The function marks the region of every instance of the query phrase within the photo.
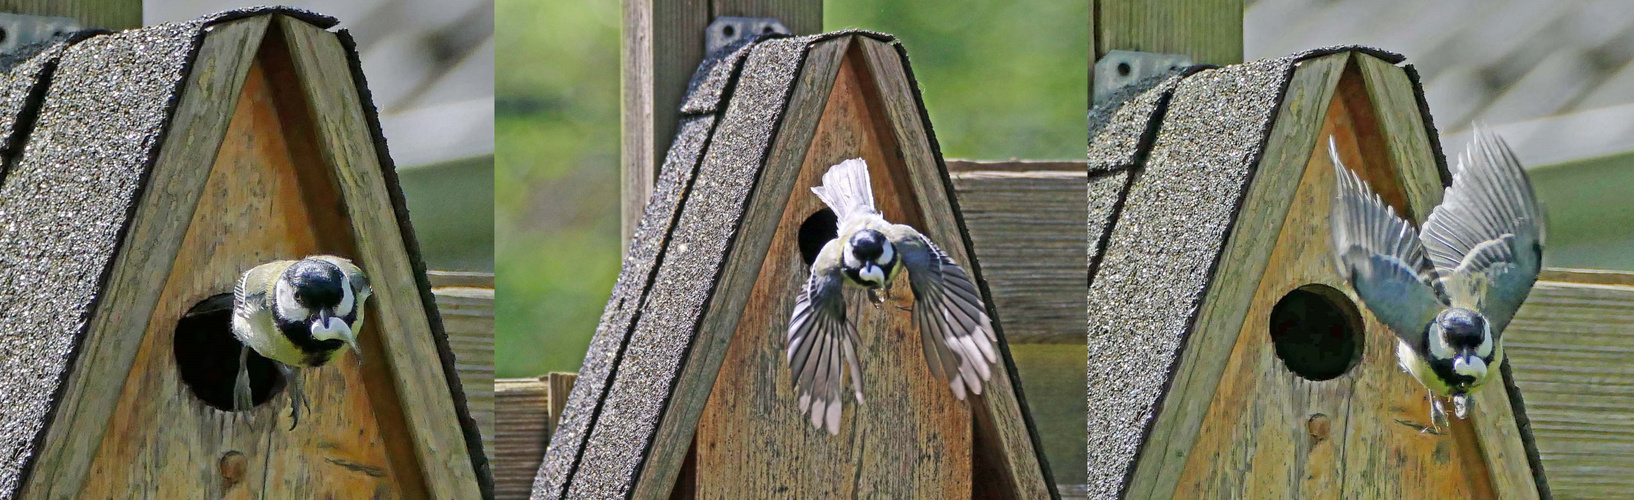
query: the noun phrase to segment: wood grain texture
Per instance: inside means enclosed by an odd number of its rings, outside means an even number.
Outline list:
[[[739,224],[737,238],[723,264],[711,298],[707,303],[688,355],[675,382],[668,408],[661,418],[647,458],[635,483],[634,498],[656,498],[670,495],[680,474],[713,384],[726,356],[731,337],[743,312],[782,213],[838,72],[842,57],[853,40],[851,36],[819,42],[808,50],[804,64],[795,79],[787,106]]]
[[[1010,318],[1005,333],[1011,343],[1084,343],[1086,298],[1081,289],[1085,279],[1081,255],[1089,243],[1083,229],[1087,203],[1087,172],[1085,163],[1036,164],[949,164],[950,175],[971,241],[993,295],[995,307],[1004,318]]]
[[[468,409],[480,429],[485,453],[491,457],[494,449],[494,385],[495,381],[494,340],[494,291],[491,287],[434,286],[432,290],[448,339],[449,346],[455,356],[456,366]]]
[[[548,411],[547,432],[553,433],[561,418],[569,396],[574,387],[578,377],[577,373],[553,372],[547,375],[545,380],[548,386],[549,402]]]
[[[478,495],[478,481],[442,366],[412,267],[402,239],[371,134],[346,55],[336,35],[292,18],[277,16],[293,63],[292,72],[304,95],[312,142],[324,164],[332,167],[349,225],[337,232],[355,238],[360,264],[371,277],[379,313],[370,317],[374,327],[387,335],[366,337],[382,344],[385,353],[374,366],[381,367],[368,382],[386,382],[395,388],[395,403],[400,405],[405,436],[421,468],[428,494],[437,498],[470,498]]]
[[[1634,274],[1587,270],[1547,270],[1503,335],[1506,356],[1510,363],[1515,384],[1524,392],[1527,413],[1552,493],[1560,498],[1618,498],[1634,490],[1634,418],[1634,365],[1627,360],[1634,347],[1634,285]]]
[[[427,270],[427,276],[433,288],[444,287],[451,287],[494,288],[495,279],[493,273],[481,272],[447,271]]]
[[[681,101],[685,94],[688,81],[704,55],[703,36],[710,21],[708,0],[624,0],[621,42],[621,241],[627,246],[639,222],[664,156],[675,135]]]
[[[972,399],[976,446],[972,458],[975,469],[989,472],[973,485],[973,493],[979,497],[1042,498],[1057,496],[1029,430],[1031,426],[1018,394],[1018,385],[1012,378],[1008,365],[1013,365],[1003,327],[982,270],[972,254],[965,224],[957,217],[952,182],[943,168],[939,153],[933,149],[918,92],[908,75],[903,58],[895,45],[864,37],[857,37],[879,96],[873,111],[889,121],[896,157],[903,159],[904,167],[895,182],[910,186],[925,224],[917,229],[941,246],[954,261],[963,264],[979,285],[997,334],[1002,369],[995,370],[981,397]],[[905,216],[913,217],[913,207],[905,207]],[[1075,226],[1073,233],[1083,232]]]
[[[1409,204],[1407,208],[1421,220],[1441,201],[1442,187],[1451,179],[1443,179],[1428,138],[1424,119],[1418,107],[1416,93],[1405,72],[1401,68],[1371,55],[1358,53],[1355,57],[1378,127],[1378,132],[1392,164],[1412,166],[1401,170]]]
[[[1377,136],[1364,136],[1364,147],[1370,147],[1369,155],[1386,154],[1398,173],[1407,203],[1397,205],[1405,216],[1420,224],[1441,201],[1443,188],[1450,179],[1445,176],[1432,148],[1414,87],[1403,69],[1366,54],[1356,57],[1360,79],[1366,90],[1367,102],[1352,101],[1350,107],[1360,113],[1372,113],[1367,118],[1376,123]],[[1472,409],[1475,434],[1482,445],[1483,458],[1490,472],[1493,490],[1503,498],[1536,498],[1541,492],[1525,453],[1525,447],[1508,394],[1499,384],[1494,383],[1480,389]]]
[[[1317,132],[1350,55],[1336,54],[1302,62],[1293,75],[1256,172],[1255,177],[1247,189],[1240,213],[1220,258],[1211,289],[1200,305],[1196,322],[1164,399],[1125,491],[1130,498],[1169,498],[1181,475],[1227,363],[1230,347],[1236,343],[1254,291],[1266,270],[1272,250],[1309,154],[1317,142]]]
[[[548,440],[547,436],[551,414],[550,409],[553,394],[546,376],[535,378],[495,380],[495,422],[497,434],[493,458],[493,467],[496,499],[526,499],[530,497],[534,478],[540,467]],[[565,400],[568,394],[564,390],[555,399]]]
[[[217,25],[204,39],[157,160],[118,255],[95,314],[91,318],[76,369],[71,371],[24,491],[27,496],[43,498],[66,498],[78,495],[118,401],[128,373],[134,364],[142,337],[128,333],[146,330],[159,298],[153,291],[161,289],[181,244],[209,171],[198,166],[212,164],[235,111],[234,106],[268,25],[268,18],[258,17]]]
[[[0,12],[36,15],[69,17],[78,20],[85,28],[105,28],[113,30],[133,29],[142,27],[142,0],[0,0]]]
[[[816,34],[822,30],[822,0],[623,0],[624,27],[621,42],[621,129],[621,213],[622,241],[627,245],[641,217],[664,156],[675,136],[681,102],[693,73],[704,57],[705,29],[714,18],[724,16],[767,17],[777,18],[796,35]]]
[[[1243,0],[1097,0],[1092,17],[1094,23],[1092,35],[1093,54],[1097,60],[1111,50],[1187,54],[1197,63],[1223,65],[1243,62]]]
[[[855,289],[847,291],[849,318],[858,329],[863,370],[865,407],[848,404],[837,437],[813,428],[799,410],[787,367],[784,340],[795,297],[809,274],[799,251],[797,228],[824,204],[810,192],[830,166],[857,156],[869,162],[876,204],[888,221],[924,226],[905,179],[903,162],[887,152],[895,142],[887,123],[869,107],[878,94],[872,94],[861,51],[854,42],[843,62],[786,204],[737,327],[699,423],[696,438],[696,468],[690,482],[698,498],[833,497],[968,497],[971,493],[971,424],[968,407],[955,399],[945,383],[930,373],[911,318],[912,293],[904,279],[893,282],[891,301],[877,308],[866,303],[866,295]]]
[[[1332,265],[1329,250],[1331,236],[1327,217],[1334,181],[1324,139],[1307,151],[1308,160],[1271,254],[1270,265],[1254,294],[1227,366],[1174,496],[1184,498],[1224,496],[1310,498],[1494,498],[1496,494],[1471,421],[1454,419],[1443,435],[1420,433],[1430,417],[1426,389],[1396,366],[1394,351],[1398,338],[1364,307]],[[1363,327],[1361,361],[1339,377],[1317,382],[1297,375],[1285,365],[1271,342],[1271,309],[1293,289],[1330,289],[1334,298],[1360,314]],[[1350,109],[1355,93],[1365,94],[1358,83],[1341,86],[1328,108],[1319,136],[1336,138],[1345,163],[1383,193],[1401,193],[1400,180],[1388,158],[1366,154],[1364,130],[1377,128]],[[1405,199],[1387,194],[1383,198],[1400,210],[1406,206]]]
[[[229,293],[241,271],[267,261],[322,252],[351,257],[355,252],[320,234],[312,220],[341,216],[327,207],[306,205],[307,198],[335,198],[331,184],[311,181],[289,149],[271,88],[275,84],[258,63],[250,68],[232,121],[212,167],[197,169],[208,175],[180,249],[157,296],[159,300],[136,352],[137,362],[126,377],[105,438],[95,458],[81,497],[109,498],[133,491],[151,492],[159,497],[180,498],[201,496],[247,498],[273,493],[300,497],[331,496],[413,495],[415,471],[403,471],[388,456],[385,430],[376,422],[374,405],[355,358],[346,356],[322,368],[303,371],[301,378],[313,409],[294,430],[289,428],[289,397],[279,396],[246,412],[226,412],[206,406],[180,379],[172,344],[179,316],[195,304],[215,294]],[[381,335],[377,325],[367,321],[359,335],[365,358],[380,359],[379,343],[365,341]],[[221,466],[236,461],[244,463],[241,471]],[[232,353],[198,353],[202,355],[236,355]],[[220,335],[231,335],[224,324]]]

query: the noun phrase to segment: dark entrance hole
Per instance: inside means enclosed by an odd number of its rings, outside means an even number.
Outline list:
[[[1340,376],[1359,363],[1362,354],[1363,332],[1361,317],[1357,308],[1342,292],[1324,285],[1308,285],[1289,292],[1275,304],[1271,312],[1269,326],[1276,353],[1289,369],[1304,378],[1317,381],[1328,380]]]
[[[233,389],[238,371],[240,351],[243,346],[231,331],[233,294],[219,294],[201,301],[184,314],[178,323],[174,334],[173,349],[182,380],[198,398],[210,406],[225,411],[233,411]],[[247,359],[250,378],[252,401],[257,406],[265,403],[284,387],[284,378],[272,361],[251,351]]]
[[[826,243],[836,238],[838,229],[837,217],[831,209],[825,207],[812,214],[801,224],[798,234],[798,242],[802,258],[808,267],[811,266]]]

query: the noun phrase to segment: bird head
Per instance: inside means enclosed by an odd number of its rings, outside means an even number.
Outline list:
[[[282,322],[308,325],[312,339],[343,342],[356,352],[360,352],[351,323],[357,318],[358,297],[342,270],[334,264],[325,260],[308,258],[294,263],[284,272],[275,286],[275,313]]]
[[[1489,324],[1481,314],[1472,310],[1454,307],[1441,312],[1431,326],[1430,354],[1438,360],[1451,363],[1453,373],[1463,379],[1456,385],[1465,388],[1484,379],[1488,373],[1488,364],[1492,359],[1494,341]]]
[[[853,280],[870,288],[883,288],[888,282],[897,264],[898,257],[893,245],[881,232],[871,229],[856,231],[847,241],[843,249],[843,257],[842,268]]]

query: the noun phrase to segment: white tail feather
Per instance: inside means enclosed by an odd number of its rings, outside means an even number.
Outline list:
[[[871,184],[866,164],[861,158],[852,158],[833,166],[823,176],[821,186],[813,187],[812,191],[827,205],[833,210],[838,220],[843,222],[853,216],[866,213],[877,213],[872,195]]]

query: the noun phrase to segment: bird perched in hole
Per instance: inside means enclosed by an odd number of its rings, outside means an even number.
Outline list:
[[[843,399],[842,360],[850,378],[852,393],[859,405],[863,400],[858,331],[846,316],[846,304],[842,291],[847,283],[865,288],[875,308],[884,300],[879,294],[905,269],[914,297],[912,313],[930,371],[945,381],[961,401],[967,392],[979,395],[997,358],[995,334],[979,291],[970,276],[923,234],[909,226],[887,222],[875,208],[866,164],[860,159],[850,159],[830,168],[813,192],[835,213],[838,223],[837,237],[827,242],[813,262],[808,280],[797,299],[788,328],[787,358],[802,413],[808,415],[813,426],[837,435]]]
[[[1493,377],[1503,359],[1502,333],[1527,296],[1540,270],[1545,221],[1528,178],[1512,151],[1500,138],[1477,127],[1471,144],[1458,160],[1452,182],[1418,234],[1361,179],[1342,164],[1331,136],[1328,147],[1338,180],[1330,218],[1337,267],[1374,315],[1398,336],[1398,364],[1430,391],[1432,427],[1439,429],[1446,416],[1438,396],[1452,398],[1458,418],[1466,418],[1472,392]]]
[[[357,346],[356,334],[363,324],[364,304],[372,293],[366,277],[359,268],[347,259],[326,255],[314,255],[298,261],[288,260],[274,261],[257,266],[244,273],[235,287],[232,332],[243,345],[234,392],[235,408],[242,410],[252,406],[247,360],[249,349],[274,362],[287,379],[292,403],[292,428],[298,423],[301,406],[311,408],[298,379],[299,369],[319,367],[342,355],[348,346],[362,358]]]

